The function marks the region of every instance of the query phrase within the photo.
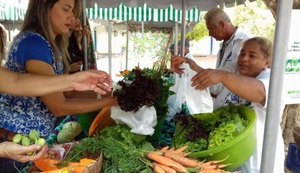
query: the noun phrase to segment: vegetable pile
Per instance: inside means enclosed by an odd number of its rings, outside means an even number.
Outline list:
[[[185,153],[187,146],[184,146],[178,149],[173,148],[169,149],[169,147],[165,147],[160,150],[152,152],[149,152],[147,155],[148,158],[154,162],[152,163],[153,167],[154,173],[174,173],[178,172],[187,173],[187,172],[192,173],[192,172],[197,173],[195,172],[204,173],[223,173],[227,172],[220,169],[223,168],[227,166],[228,165],[223,165],[219,163],[223,161],[223,160],[219,161],[201,162],[197,160],[191,159],[187,157],[188,153]]]
[[[150,163],[144,156],[144,152],[153,151],[154,149],[150,143],[145,140],[145,136],[134,134],[130,132],[130,128],[124,125],[115,125],[117,126],[108,127],[102,130],[100,134],[97,134],[92,137],[83,139],[78,145],[75,145],[69,153],[67,157],[63,162],[67,163],[70,162],[76,162],[83,158],[91,158],[96,159],[102,152],[103,156],[103,173],[113,173],[136,172],[151,172]]]
[[[175,135],[174,133],[173,146],[178,147],[185,145],[189,146],[187,150],[190,152],[194,152],[201,151],[218,147],[225,145],[231,141],[241,133],[242,133],[249,122],[242,117],[241,117],[238,111],[238,107],[234,106],[226,106],[228,107],[223,107],[216,110],[212,113],[205,113],[197,114],[189,116],[178,115],[174,118],[176,122]]]
[[[121,109],[124,111],[133,111],[135,112],[140,108],[145,105],[150,106],[152,106],[159,96],[160,94],[160,87],[157,78],[155,78],[155,76],[147,74],[147,70],[142,70],[138,68],[135,68],[122,80],[117,83],[121,88],[119,89],[114,90],[113,95],[113,96],[117,97],[117,99]]]
[[[96,158],[103,153],[103,158],[102,169],[104,173],[132,173],[139,172],[137,173],[167,172],[177,172],[204,173],[209,172],[222,173],[226,171],[220,170],[227,166],[220,163],[224,160],[219,161],[201,162],[187,157],[188,153],[185,152],[187,145],[178,149],[166,147],[156,151],[151,144],[145,140],[145,136],[134,134],[130,132],[130,128],[124,125],[115,125],[117,126],[108,127],[102,130],[100,134],[97,134],[92,137],[83,139],[80,143],[74,146],[69,153],[66,159],[65,159],[58,165],[64,166],[68,165],[72,162],[77,162],[82,158]]]

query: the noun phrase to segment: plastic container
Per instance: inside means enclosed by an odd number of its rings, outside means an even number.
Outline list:
[[[256,148],[256,132],[255,128],[256,118],[255,112],[250,108],[243,106],[239,106],[238,109],[240,114],[250,122],[243,132],[232,141],[231,142],[219,147],[214,148],[214,149],[197,152],[192,153],[188,156],[194,157],[200,160],[225,160],[221,163],[223,164],[228,164],[228,166],[224,168],[224,169],[228,171],[232,171],[239,167],[246,161],[247,161],[254,152]]]
[[[83,130],[88,132],[91,124],[92,124],[92,123],[94,119],[97,115],[100,112],[98,111],[94,111],[96,112],[83,113],[78,115],[77,118],[78,122],[80,125],[82,129]]]

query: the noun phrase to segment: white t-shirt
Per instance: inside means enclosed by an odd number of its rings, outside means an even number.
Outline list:
[[[195,60],[191,52],[188,52],[185,56],[185,57],[190,59]]]
[[[260,166],[262,153],[263,143],[264,131],[266,116],[266,111],[267,99],[265,105],[263,106],[257,103],[252,103],[243,99],[231,92],[226,88],[220,93],[217,97],[215,101],[214,108],[215,109],[219,107],[226,106],[231,104],[238,105],[244,105],[249,106],[255,110],[257,119],[256,122],[256,131],[257,145],[256,149],[254,153],[250,158],[241,168],[243,173],[260,173]],[[284,149],[284,145],[281,128],[279,123],[278,125],[279,127],[277,139],[276,153],[275,162],[274,173],[284,173],[284,162],[285,158]],[[266,69],[259,74],[259,75],[255,78],[263,82],[266,92],[266,96],[268,96],[269,83],[270,75],[270,69]]]
[[[224,54],[221,63],[220,60],[220,51],[218,52],[216,65],[216,69],[231,72],[236,72],[236,65],[239,53],[245,40],[249,39],[251,37],[250,34],[247,33],[239,28],[237,28],[235,32],[228,41],[226,41],[227,46],[226,46]],[[210,92],[216,95],[217,95],[221,92],[224,87],[222,84],[218,84],[211,87],[210,88]],[[224,43],[225,42],[221,43],[224,44]]]

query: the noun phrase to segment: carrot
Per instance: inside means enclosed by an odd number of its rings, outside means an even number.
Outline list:
[[[206,170],[198,172],[199,173],[227,173],[225,171],[221,170]]]
[[[166,173],[164,169],[159,165],[157,164],[153,164],[154,168],[154,173]]]
[[[186,157],[172,157],[171,159],[177,162],[186,167],[190,167],[194,168],[199,166],[199,162],[195,160],[190,159]]]
[[[173,157],[184,157],[188,155],[183,151],[187,148],[187,146],[183,146],[185,147],[182,147],[178,149],[172,148],[168,150],[163,149],[165,150],[163,150],[164,155],[170,158]]]
[[[161,150],[160,148],[160,152],[164,153],[164,152],[168,151],[169,147],[170,146],[167,146],[163,147]]]
[[[175,153],[182,153],[189,147],[186,145],[176,150],[175,149]]]
[[[178,157],[185,157],[186,155],[187,154],[183,152],[181,153],[177,153],[176,150],[170,151],[172,150],[169,150],[164,152],[164,156],[169,157],[167,158]]]
[[[167,166],[159,164],[160,163],[153,163],[155,166],[155,164],[158,165],[163,169],[165,169],[163,170],[167,173],[175,173],[177,172],[173,169]]]
[[[205,167],[207,165],[215,165],[219,164],[224,161],[229,157],[227,155],[227,157],[221,160],[216,160],[204,162],[204,161],[200,163],[200,166],[204,166]],[[229,165],[231,164],[227,164],[225,167]]]
[[[185,168],[185,167],[171,159],[164,156],[160,155],[156,152],[149,152],[147,155],[148,158],[154,161],[163,165],[168,166],[179,172],[185,172],[185,173],[188,171]]]
[[[200,166],[199,168],[202,170],[220,170],[225,167],[229,165],[221,165],[217,164],[215,165],[209,165],[202,167]]]

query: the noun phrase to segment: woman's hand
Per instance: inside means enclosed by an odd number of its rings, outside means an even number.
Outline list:
[[[174,56],[173,58],[172,56],[171,63],[171,69],[175,72],[179,74],[182,74],[184,69],[179,67],[182,65],[181,64],[185,63],[186,59],[186,58],[178,56]]]
[[[191,80],[192,84],[191,85],[193,88],[194,86],[196,90],[203,90],[211,86],[219,83],[223,81],[225,74],[228,72],[218,70],[210,69],[205,69],[196,74]]]
[[[103,71],[94,70],[90,70],[88,71],[84,71],[72,74],[71,76],[72,78],[72,82],[74,82],[74,90],[79,91],[83,91],[92,90],[101,94],[105,94],[111,91],[112,86],[112,82],[111,78],[107,73]]]
[[[23,163],[36,160],[40,158],[46,152],[47,148],[46,146],[42,148],[40,146],[36,145],[24,146],[10,142],[3,142],[1,143],[0,144],[0,157],[12,159]],[[26,154],[29,153],[33,153],[31,152],[35,152],[35,154],[31,156]]]

